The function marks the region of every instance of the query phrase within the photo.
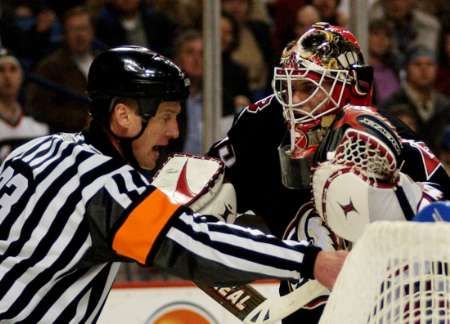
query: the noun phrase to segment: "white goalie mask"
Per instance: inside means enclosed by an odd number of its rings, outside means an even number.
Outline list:
[[[356,38],[348,30],[325,23],[316,23],[296,41],[289,44],[284,50],[279,67],[275,68],[272,86],[276,98],[283,108],[284,116],[289,125],[290,131],[290,148],[282,148],[289,159],[301,159],[313,153],[322,138],[311,133],[319,127],[326,116],[336,115],[346,104],[361,105],[369,105],[371,101],[372,68],[363,64],[365,63]]]

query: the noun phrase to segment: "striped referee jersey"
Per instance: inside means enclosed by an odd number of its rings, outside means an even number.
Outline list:
[[[204,216],[194,214],[187,207],[173,203],[163,192],[151,185],[141,173],[123,161],[107,143],[87,132],[76,134],[59,134],[34,139],[12,152],[0,167],[0,322],[65,323],[91,323],[96,321],[104,304],[121,261],[134,261],[140,264],[161,268],[184,278],[215,284],[236,284],[262,278],[296,279],[312,277],[313,265],[318,249],[305,242],[281,241],[272,236],[267,236],[258,231],[227,224],[208,222]]]

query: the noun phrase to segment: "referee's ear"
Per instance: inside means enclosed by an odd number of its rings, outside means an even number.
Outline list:
[[[142,125],[141,118],[137,112],[137,102],[129,100],[131,101],[120,101],[115,104],[111,112],[110,123],[110,129],[116,136],[123,137],[132,137],[136,132],[140,131]]]

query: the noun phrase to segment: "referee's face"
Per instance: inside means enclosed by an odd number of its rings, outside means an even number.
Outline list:
[[[179,132],[177,120],[177,116],[181,110],[180,102],[172,101],[169,102],[162,102],[158,107],[156,114],[149,121],[142,135],[132,142],[133,153],[141,168],[148,170],[152,170],[154,168],[159,157],[161,148],[168,145],[170,140],[179,137]]]

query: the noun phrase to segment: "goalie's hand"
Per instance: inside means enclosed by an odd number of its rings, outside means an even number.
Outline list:
[[[175,154],[168,159],[153,179],[152,184],[167,194],[172,201],[189,206],[194,212],[213,217],[212,219],[231,223],[235,222],[237,210],[236,194],[232,183],[223,183],[224,173],[224,167],[222,162],[216,159],[207,157],[181,154]]]
[[[316,260],[314,266],[314,275],[315,279],[319,281],[322,285],[331,290],[335,283],[337,277],[343,265],[348,254],[348,252],[343,250],[337,251],[320,251],[317,255]]]

